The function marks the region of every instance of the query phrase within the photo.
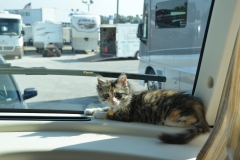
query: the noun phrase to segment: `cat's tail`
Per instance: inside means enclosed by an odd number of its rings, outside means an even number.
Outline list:
[[[181,133],[170,134],[168,133],[163,133],[157,137],[162,141],[162,142],[172,144],[185,144],[189,142],[194,138],[200,134],[201,134],[205,133],[209,131],[209,127],[208,124],[204,118],[195,124],[185,129],[187,130]]]

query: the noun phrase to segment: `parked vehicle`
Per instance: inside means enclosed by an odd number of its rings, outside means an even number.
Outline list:
[[[63,43],[65,44],[69,44],[71,41],[71,28],[69,27],[63,27]]]
[[[50,21],[47,21],[43,22],[37,22],[32,26],[33,34],[33,44],[37,51],[38,52],[42,52],[47,44],[52,43],[58,48],[62,51],[63,45],[63,32],[62,25],[61,23],[57,23]]]
[[[23,26],[24,36],[23,35],[24,44],[27,45],[33,45],[33,39],[32,26]]]
[[[50,43],[45,47],[45,51],[44,49],[42,56],[45,57],[54,57],[55,56],[60,57],[61,56],[61,52],[54,44]]]
[[[93,15],[85,14],[84,13],[80,15],[72,15],[71,20],[71,39],[72,51],[74,54],[76,50],[91,50],[93,51],[97,49],[98,45],[98,36],[99,36],[98,32],[100,24],[100,16],[97,15]]]
[[[0,108],[17,109],[28,109],[28,107],[24,100],[37,96],[37,90],[34,88],[28,88],[24,90],[24,94],[21,94],[21,92],[17,84],[13,75],[7,74],[0,74]],[[6,63],[6,62],[2,55],[0,55],[0,68],[7,64]]]
[[[154,81],[140,81],[141,85],[147,84],[149,90],[162,88],[165,89],[170,89],[190,92],[192,89],[198,64],[199,58],[203,43],[203,38],[205,33],[211,5],[211,1],[205,0],[201,1],[189,0],[173,0],[169,1],[157,0],[152,1],[148,0],[144,0],[143,23],[139,24],[138,31],[138,36],[141,40],[140,47],[140,52],[139,73],[144,74],[152,74],[166,76],[167,78],[167,82],[161,83]],[[149,9],[154,5],[154,10]]]
[[[101,25],[100,28],[100,54],[103,56],[107,56],[126,57],[132,57],[138,59],[139,57],[139,46],[140,42],[136,35],[137,31],[137,24],[117,24],[115,25]]]
[[[21,59],[24,54],[23,43],[23,35],[24,33],[22,31],[22,19],[21,15],[14,14],[10,14],[6,11],[0,11],[0,53],[5,55],[8,56],[18,56],[19,59]]]

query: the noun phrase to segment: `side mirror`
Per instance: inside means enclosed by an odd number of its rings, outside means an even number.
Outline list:
[[[28,88],[24,90],[24,94],[22,96],[24,100],[37,96],[37,89],[35,88]]]
[[[141,23],[138,25],[137,33],[137,37],[141,40],[140,41],[146,45],[146,43],[147,43],[145,38],[143,38],[143,25],[145,24]]]
[[[143,36],[143,23],[140,23],[138,26],[137,33],[137,37],[141,39]]]
[[[23,30],[22,29],[21,34],[24,36],[25,35],[25,31]]]

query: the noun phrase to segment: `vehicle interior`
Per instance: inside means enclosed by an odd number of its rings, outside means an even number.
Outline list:
[[[240,158],[239,145],[239,140],[240,128],[237,123],[240,119],[239,95],[240,85],[238,84],[240,75],[240,22],[239,18],[240,12],[240,1],[236,0],[228,1],[222,0],[215,1],[211,11],[211,17],[208,26],[196,77],[196,81],[194,89],[194,96],[202,98],[207,106],[207,120],[211,128],[210,132],[199,136],[187,144],[182,145],[166,144],[157,139],[158,135],[165,132],[176,133],[183,131],[183,128],[160,126],[132,122],[128,123],[109,120],[103,120],[95,119],[91,116],[84,115],[82,111],[57,113],[44,112],[40,113],[36,110],[15,110],[19,112],[5,110],[0,111],[0,160],[75,160],[82,159],[91,160],[95,159],[102,160],[123,159],[127,160],[160,159],[174,159],[178,160],[187,159],[203,159],[210,160],[230,159],[232,160]]]

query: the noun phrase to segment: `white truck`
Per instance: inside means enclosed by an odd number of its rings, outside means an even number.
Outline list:
[[[98,40],[99,34],[98,34],[100,23],[100,16],[96,15],[84,14],[84,13],[80,15],[72,15],[71,20],[71,39],[72,51],[74,54],[76,50],[91,50],[93,51],[97,49],[98,47]]]
[[[22,30],[22,19],[21,15],[11,14],[10,14],[6,11],[0,11],[0,54],[2,54],[6,56],[18,56],[19,60],[24,55],[23,40],[23,34],[24,34]]]
[[[33,43],[33,37],[32,30],[32,26],[23,26],[24,36],[23,35],[24,44],[28,45],[32,45]]]
[[[209,13],[212,2],[211,0],[167,0],[144,0],[143,23],[140,23],[138,29],[138,36],[141,41],[140,44],[140,50],[139,73],[142,74],[153,74],[166,77],[168,81],[161,83],[154,81],[139,81],[143,86],[146,82],[149,90],[160,89],[169,89],[194,93],[194,89],[195,77],[198,73],[197,69],[198,65],[201,61],[202,45],[204,45],[204,38],[207,27],[208,20],[210,16]]]
[[[33,37],[33,46],[36,48],[37,52],[42,52],[46,46],[50,43],[52,43],[58,48],[62,51],[63,45],[63,28],[61,23],[57,23],[50,21],[46,21],[44,22],[35,22],[33,26],[32,25]]]
[[[100,25],[100,53],[102,57],[121,57],[126,58],[130,57],[138,59],[139,57],[139,49],[140,41],[136,36],[138,24],[108,24],[104,25]]]
[[[69,27],[63,27],[63,43],[65,44],[69,44],[71,41],[71,28]]]

